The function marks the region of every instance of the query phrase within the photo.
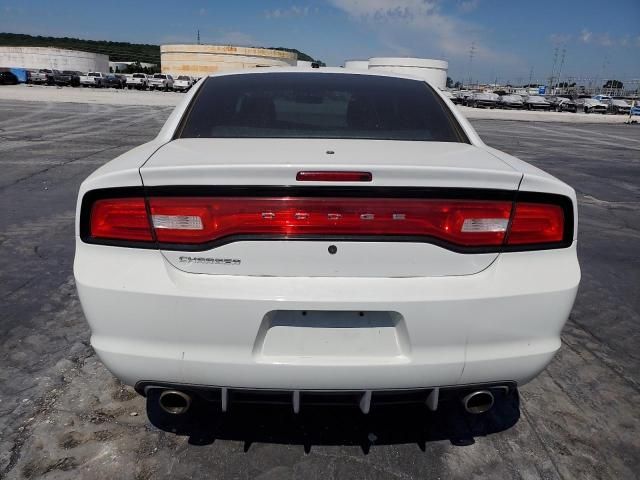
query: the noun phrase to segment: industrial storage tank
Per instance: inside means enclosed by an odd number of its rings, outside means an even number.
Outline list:
[[[195,45],[191,44],[179,45],[161,45],[161,73],[176,75],[187,75],[195,77],[202,77],[209,74],[233,70],[240,70],[250,68],[280,66],[295,66],[297,61],[297,54],[290,52],[272,49],[222,45]]]
[[[70,70],[83,72],[96,71],[105,73],[109,71],[109,57],[105,55],[81,51],[46,47],[16,47],[0,46],[0,67],[9,67],[31,69],[45,69]]]
[[[385,71],[415,76],[425,79],[432,85],[441,89],[446,88],[446,84],[448,65],[448,61],[439,60],[416,58],[384,57],[378,57],[369,59],[368,66],[369,69],[375,71]]]
[[[347,69],[364,70],[368,70],[369,66],[369,61],[367,60],[346,60],[343,68]]]

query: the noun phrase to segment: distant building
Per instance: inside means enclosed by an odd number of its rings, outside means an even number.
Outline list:
[[[105,55],[81,51],[46,47],[18,47],[0,46],[0,67],[10,67],[30,69],[45,69],[70,70],[84,72],[93,71],[108,72],[109,64],[109,57]]]
[[[260,67],[283,66],[296,66],[297,60],[297,54],[290,52],[272,49],[223,45],[206,45],[189,44],[185,45],[161,45],[161,69],[162,73],[177,75],[187,75],[195,77],[202,77],[212,73]]]

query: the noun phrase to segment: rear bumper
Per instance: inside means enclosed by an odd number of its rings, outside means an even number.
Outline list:
[[[78,239],[74,270],[79,295],[92,332],[92,345],[103,362],[118,378],[131,385],[146,381],[234,388],[304,390],[366,390],[409,389],[500,382],[526,383],[543,370],[560,346],[560,332],[572,308],[580,278],[575,245],[566,249],[502,254],[491,266],[478,274],[453,277],[410,278],[301,278],[200,275],[185,273],[168,264],[160,252],[84,244]],[[315,317],[313,328],[305,328],[305,317],[296,316],[303,311],[365,312],[364,324],[330,325]],[[386,312],[383,321],[376,312]]]

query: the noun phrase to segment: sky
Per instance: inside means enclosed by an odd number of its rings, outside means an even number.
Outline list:
[[[299,0],[292,1],[258,0],[235,1],[159,0],[150,1],[0,0],[0,31],[50,36],[62,36],[141,43],[195,43],[198,28],[203,43],[296,48],[332,66],[339,66],[349,59],[365,59],[375,56],[395,56],[446,59],[449,63],[449,74],[454,80],[493,81],[504,83],[545,83],[553,70],[584,85],[612,78],[637,82],[640,78],[640,0],[619,0],[613,4],[594,0],[549,2],[489,0]]]

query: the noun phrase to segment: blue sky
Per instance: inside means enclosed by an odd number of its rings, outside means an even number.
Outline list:
[[[196,42],[196,30],[200,29],[202,42],[263,46],[285,46],[299,49],[332,65],[341,65],[345,59],[359,59],[374,56],[412,56],[447,59],[450,64],[450,76],[455,79],[471,78],[486,81],[528,82],[530,75],[541,82],[549,76],[554,62],[554,52],[558,47],[557,71],[565,50],[562,76],[573,76],[585,85],[608,77],[627,80],[640,78],[640,0],[619,0],[613,4],[592,0],[554,2],[479,0],[370,0],[220,1],[158,0],[152,1],[0,0],[0,31],[148,43]],[[472,43],[476,52],[469,69],[469,53]]]

